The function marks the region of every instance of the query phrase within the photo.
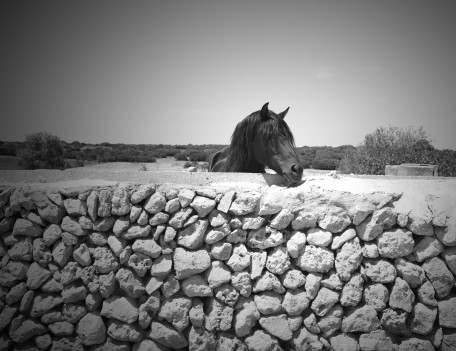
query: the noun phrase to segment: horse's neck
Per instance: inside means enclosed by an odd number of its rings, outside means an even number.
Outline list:
[[[265,169],[264,165],[259,163],[255,160],[252,158],[248,165],[246,165],[246,170],[244,170],[244,172],[255,173],[265,173]]]

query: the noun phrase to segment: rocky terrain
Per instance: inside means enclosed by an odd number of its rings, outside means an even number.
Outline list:
[[[454,198],[427,194],[421,201],[405,200],[406,194],[377,191],[362,194],[310,185],[288,189],[276,186],[247,189],[225,186],[176,186],[152,184],[119,183],[115,185],[52,188],[47,186],[5,185],[0,187],[0,350],[259,350],[456,350],[456,216]]]

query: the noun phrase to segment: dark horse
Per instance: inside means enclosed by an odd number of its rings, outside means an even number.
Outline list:
[[[213,155],[210,164],[210,171],[217,172],[234,172],[265,173],[265,165],[284,177],[289,185],[292,185],[300,182],[302,178],[303,170],[296,151],[294,147],[294,138],[288,126],[284,120],[289,108],[278,114],[268,110],[268,102],[258,111],[254,112],[238,123],[231,138],[231,144],[225,147]]]

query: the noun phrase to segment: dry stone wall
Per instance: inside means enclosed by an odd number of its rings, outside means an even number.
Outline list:
[[[402,195],[376,192],[362,195],[313,187],[286,189],[278,187],[247,189],[211,187],[160,186],[152,184],[119,184],[111,187],[52,188],[27,186],[4,186],[0,188],[0,350],[248,350],[456,350],[456,214],[454,204],[442,203],[439,198],[428,196],[424,204],[413,204],[425,210],[403,210],[397,205]]]

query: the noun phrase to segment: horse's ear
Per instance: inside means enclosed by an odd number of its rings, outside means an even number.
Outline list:
[[[265,103],[267,104],[264,104],[261,110],[260,115],[262,119],[267,119],[268,117],[268,104],[270,103]]]
[[[287,109],[277,115],[282,119],[284,119],[289,110],[289,106]]]

